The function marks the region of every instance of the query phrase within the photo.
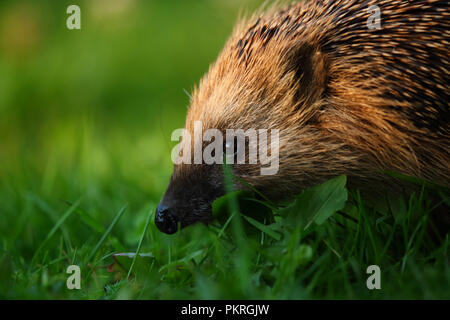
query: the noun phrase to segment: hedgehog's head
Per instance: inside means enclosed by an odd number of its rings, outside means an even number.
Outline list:
[[[279,130],[232,129],[223,127],[218,124],[213,128],[206,128],[202,121],[194,121],[194,130],[190,125],[178,132],[181,140],[178,146],[173,149],[172,159],[175,163],[174,170],[169,185],[156,213],[155,222],[160,230],[169,234],[177,232],[179,223],[182,228],[196,221],[208,222],[211,218],[211,209],[213,201],[224,194],[225,190],[224,181],[224,163],[230,165],[233,175],[246,180],[263,176],[268,177],[277,174],[279,167]],[[235,180],[234,187],[241,188],[242,184]]]
[[[198,89],[194,90],[184,129],[177,137],[183,136],[177,153],[172,155],[175,165],[168,188],[157,210],[155,221],[160,230],[169,234],[177,231],[179,224],[183,227],[197,221],[208,222],[211,218],[212,202],[225,193],[223,169],[221,162],[225,157],[232,160],[232,173],[272,198],[277,199],[287,195],[301,179],[315,180],[308,171],[302,172],[302,167],[311,166],[311,162],[322,153],[321,144],[316,137],[318,131],[314,125],[315,110],[320,108],[319,98],[325,89],[326,74],[323,55],[312,45],[294,43],[292,39],[283,39],[276,29],[269,29],[260,22],[260,32],[253,35],[254,39],[247,39],[249,32],[238,33],[230,40],[216,62],[202,80]],[[305,138],[301,145],[292,146],[292,142],[298,142],[300,135]],[[243,185],[236,184],[237,189]]]

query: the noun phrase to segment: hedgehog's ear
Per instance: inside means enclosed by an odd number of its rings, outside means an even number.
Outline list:
[[[293,73],[296,80],[294,85],[299,89],[295,97],[299,102],[308,103],[312,103],[321,98],[326,92],[328,77],[328,67],[326,55],[316,47],[306,43],[302,43],[289,49],[287,56],[287,74],[291,74]]]

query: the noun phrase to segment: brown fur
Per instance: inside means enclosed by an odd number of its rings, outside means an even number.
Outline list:
[[[275,128],[280,129],[280,170],[276,176],[261,176],[257,165],[235,165],[233,172],[270,197],[277,199],[300,193],[302,189],[340,174],[348,175],[350,184],[359,188],[383,190],[388,180],[382,171],[389,170],[450,186],[450,111],[449,106],[450,6],[448,1],[433,0],[413,1],[397,0],[349,1],[339,0],[306,1],[283,8],[275,6],[239,24],[216,61],[194,91],[185,127],[192,132],[193,121],[201,120],[206,128],[226,129]],[[200,178],[210,180],[209,184],[221,185],[219,169],[204,165],[177,165],[174,169],[169,190],[181,189],[189,180],[193,189]],[[381,30],[368,30],[366,23],[371,13],[366,10],[372,4],[381,8]]]

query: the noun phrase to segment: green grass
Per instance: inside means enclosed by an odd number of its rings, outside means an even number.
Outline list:
[[[225,1],[217,0],[181,1],[129,1],[129,6],[112,6],[110,11],[98,5],[101,1],[78,1],[82,10],[82,31],[68,31],[65,27],[65,10],[72,1],[17,0],[0,2],[0,299],[72,299],[271,298],[275,299],[358,298],[366,299],[395,298],[450,298],[449,236],[436,243],[429,238],[429,214],[433,204],[430,194],[434,186],[401,198],[371,202],[355,190],[346,190],[344,177],[305,191],[283,209],[250,192],[234,192],[214,203],[215,222],[207,226],[193,225],[172,236],[160,233],[155,227],[152,215],[167,185],[172,170],[170,133],[183,126],[189,99],[184,90],[189,92],[218,54],[231,30],[240,9],[258,7],[261,1]],[[366,288],[367,266],[378,264],[382,271],[381,290],[370,291]],[[73,264],[80,265],[82,274],[82,290],[68,290],[66,268]],[[137,255],[114,255],[139,251]],[[439,190],[443,197],[448,191]]]
[[[357,191],[347,190],[345,175],[306,190],[292,202],[280,208],[248,192],[233,192],[217,201],[214,206],[215,221],[208,226],[192,225],[171,236],[160,233],[151,219],[155,204],[149,203],[139,207],[139,202],[131,201],[129,207],[110,203],[111,195],[104,189],[92,199],[85,197],[71,205],[65,202],[58,202],[32,194],[16,200],[17,212],[27,215],[8,228],[14,236],[2,237],[0,268],[1,279],[0,286],[1,298],[88,299],[313,299],[321,298],[366,299],[450,299],[449,235],[437,242],[430,237],[429,216],[431,205],[427,189],[406,199],[397,198],[396,213],[390,208],[375,208],[363,199]],[[72,264],[78,264],[82,270],[82,289],[70,291],[66,287],[66,267]],[[373,263],[381,268],[381,290],[368,290],[366,286],[366,268]],[[137,252],[143,255],[113,256],[114,253]]]

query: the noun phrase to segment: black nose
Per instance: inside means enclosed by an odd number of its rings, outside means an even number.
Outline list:
[[[165,233],[170,234],[177,232],[178,228],[178,219],[175,215],[171,213],[168,207],[163,205],[159,205],[157,208],[155,218],[155,223],[159,230]]]

